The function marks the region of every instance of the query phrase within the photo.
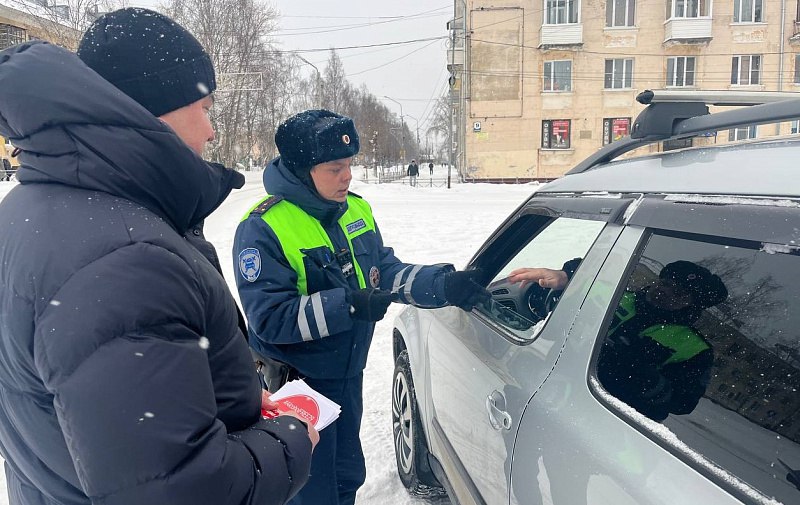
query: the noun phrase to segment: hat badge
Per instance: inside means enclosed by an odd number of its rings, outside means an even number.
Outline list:
[[[342,140],[345,145],[349,145],[351,141],[350,137],[346,134],[342,135]]]

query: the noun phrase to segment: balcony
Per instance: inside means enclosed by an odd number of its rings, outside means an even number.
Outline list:
[[[684,43],[689,43],[706,42],[712,39],[712,17],[699,17],[697,18],[674,18],[670,19],[665,22],[665,42]]]
[[[789,39],[791,43],[796,43],[800,42],[800,20],[794,20],[793,25],[793,32],[792,37],[791,35]]]
[[[456,68],[463,68],[465,60],[465,52],[462,46],[461,49],[457,47],[451,50],[449,48],[447,51],[447,67],[450,71]]]
[[[563,46],[577,46],[583,44],[582,35],[582,23],[570,23],[568,24],[546,24],[542,25],[541,30],[540,48],[549,48]]]

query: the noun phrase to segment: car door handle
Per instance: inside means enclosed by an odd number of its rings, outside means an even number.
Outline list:
[[[505,406],[505,396],[499,391],[495,390],[486,398],[486,406],[489,416],[490,425],[496,430],[506,429],[506,430],[510,429],[512,421],[511,416],[504,410]]]

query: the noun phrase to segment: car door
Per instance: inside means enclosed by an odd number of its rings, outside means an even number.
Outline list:
[[[436,310],[427,339],[430,381],[430,420],[429,440],[433,453],[441,463],[459,503],[508,504],[509,480],[516,429],[524,407],[551,370],[558,358],[570,322],[593,277],[620,231],[620,226],[612,224],[621,214],[630,200],[593,198],[543,198],[532,200],[501,227],[473,259],[469,266],[483,270],[485,282],[493,296],[492,300],[469,313],[450,306]],[[558,302],[558,308],[542,320],[542,310],[532,310],[531,305],[541,305],[548,296],[534,285],[522,287],[507,280],[509,272],[519,267],[541,267],[561,269],[566,261],[580,259],[580,265]]]
[[[577,317],[573,321],[557,365],[526,408],[515,443],[511,504],[630,505],[780,503],[800,503],[800,373],[800,339],[796,336],[800,318],[800,260],[798,249],[798,207],[785,201],[706,196],[676,195],[643,198],[593,283]],[[665,287],[675,282],[692,291],[696,304],[669,315],[668,321],[652,310],[664,307]],[[678,345],[667,349],[677,358],[662,362],[652,350],[656,331],[671,331],[694,350]],[[619,326],[618,318],[632,294],[636,312],[653,326]],[[690,360],[694,354],[710,356],[713,360]],[[663,366],[680,367],[679,375]]]

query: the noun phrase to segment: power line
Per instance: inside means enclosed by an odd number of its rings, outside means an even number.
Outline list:
[[[435,12],[443,8],[435,9],[434,10],[390,19],[383,21],[353,24],[326,26],[291,28],[278,31],[276,35],[286,37],[290,36],[316,34],[333,32],[364,28],[402,21],[411,21],[433,17],[437,17],[443,14]],[[322,29],[318,31],[300,31],[303,30],[317,30],[318,28]],[[289,31],[293,31],[298,33],[285,33]]]
[[[297,18],[320,19],[395,19],[404,17],[406,16],[323,16],[289,15],[281,15],[281,17],[286,18]],[[445,5],[432,10],[450,9],[453,5]],[[430,10],[425,12],[431,12]]]
[[[447,39],[447,35],[432,37],[410,40],[381,43],[346,46],[337,47],[333,46],[325,48],[303,49],[268,49],[253,51],[248,54],[255,56],[282,55],[291,55],[297,53],[326,52],[331,51],[339,51],[364,48],[396,46],[421,42],[426,42]],[[225,56],[240,56],[240,53],[228,52],[215,52],[214,55]]]
[[[421,42],[433,41],[447,39],[447,34],[442,36],[432,37],[402,41],[382,43],[347,46],[323,48],[289,50],[283,51],[284,50],[267,51],[274,53],[312,52],[329,51],[334,50],[338,51],[362,48],[381,47],[407,44]]]
[[[430,46],[437,41],[435,39],[429,43],[421,47],[415,49],[406,54],[395,59],[377,66],[364,70],[354,73],[347,75],[350,77],[358,75],[374,70],[381,68],[396,62]]]
[[[447,84],[447,80],[444,80],[440,86],[434,88],[434,92],[428,100],[426,107],[423,112],[423,116],[422,120],[423,126],[426,122],[430,122],[432,116],[435,109],[432,105],[438,101],[438,99],[442,94]],[[437,81],[441,81],[443,75],[445,71],[445,67],[443,67],[440,72],[439,76],[437,77]],[[438,98],[434,99],[434,96]]]

